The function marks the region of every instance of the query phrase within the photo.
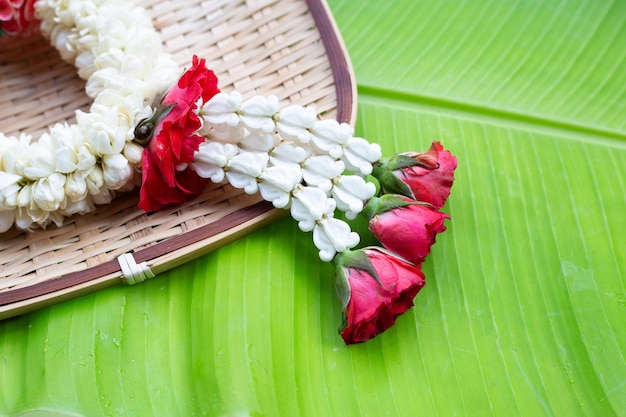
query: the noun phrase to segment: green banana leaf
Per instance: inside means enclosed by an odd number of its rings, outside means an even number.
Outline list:
[[[507,1],[329,0],[353,62],[359,89],[357,134],[382,144],[384,154],[426,150],[432,140],[439,140],[459,158],[456,181],[445,209],[452,216],[423,267],[428,282],[411,309],[388,331],[366,343],[346,347],[336,331],[341,322],[341,306],[333,288],[333,266],[320,262],[309,235],[299,231],[294,221],[285,218],[227,246],[137,286],[111,288],[0,323],[0,415],[47,416],[553,416],[626,416],[626,1]],[[365,223],[356,225],[365,234]]]

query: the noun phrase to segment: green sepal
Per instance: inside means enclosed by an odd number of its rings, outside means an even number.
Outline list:
[[[418,166],[427,169],[433,169],[437,168],[419,161],[415,158],[406,155],[398,154],[388,160],[387,169],[392,171],[400,169],[413,167]]]
[[[342,301],[343,309],[347,306],[349,302],[351,293],[350,285],[347,277],[345,273],[346,269],[354,269],[363,271],[367,273],[371,276],[382,286],[382,283],[376,270],[375,269],[368,256],[362,249],[352,251],[346,251],[338,255],[332,260],[336,267],[335,286],[338,295]]]
[[[416,166],[427,169],[431,170],[437,168],[437,165],[433,166],[425,163],[419,160],[418,158],[410,156],[406,154],[397,154],[389,158],[385,158],[380,160],[376,165],[384,170],[389,171],[393,171],[401,169],[414,167]]]
[[[341,265],[337,265],[335,273],[335,288],[336,292],[342,303],[342,308],[345,309],[349,303],[350,297],[350,287],[347,276],[345,275],[345,271]]]
[[[414,201],[406,201],[402,195],[394,194],[385,194],[380,197],[375,197],[371,198],[363,209],[362,214],[368,221],[376,215],[382,213],[402,207],[405,207],[417,203]]]
[[[374,174],[377,178],[380,184],[382,192],[392,194],[398,194],[406,196],[410,198],[415,198],[415,197],[410,188],[410,187],[391,171],[380,168],[374,170]]]
[[[415,199],[415,197],[410,188],[398,175],[393,172],[402,172],[403,169],[415,167],[419,167],[431,170],[437,168],[437,166],[428,165],[414,157],[403,154],[397,154],[390,158],[386,158],[382,159],[373,166],[373,171],[372,175],[376,177],[380,184],[381,190],[385,193],[403,195]]]
[[[176,104],[177,103],[171,103],[166,105],[157,105],[150,116],[141,120],[135,128],[133,141],[145,147],[149,144],[152,139],[155,127],[166,117]]]

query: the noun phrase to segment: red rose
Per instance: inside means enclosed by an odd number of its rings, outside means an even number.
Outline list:
[[[397,317],[413,305],[413,299],[425,284],[425,278],[419,267],[379,248],[372,247],[342,254],[337,263],[336,285],[338,293],[342,301],[344,310],[344,322],[339,331],[346,344],[360,343],[366,341],[383,332],[395,323]]]
[[[422,153],[405,153],[399,154],[390,159],[383,161],[376,167],[375,172],[379,179],[382,188],[385,193],[401,194],[418,201],[430,203],[436,208],[443,207],[449,195],[454,179],[454,171],[457,166],[457,159],[438,142],[433,142],[429,150]]]
[[[435,242],[436,235],[446,230],[444,220],[450,218],[448,214],[437,211],[426,205],[418,203],[407,197],[396,195],[385,195],[378,199],[372,199],[365,213],[370,217],[369,229],[385,248],[414,263],[421,263],[430,252],[430,248]]]
[[[34,5],[36,0],[0,0],[0,35],[4,32],[13,35],[27,33],[33,28],[37,22],[34,16]]]
[[[142,157],[142,184],[138,207],[147,212],[156,211],[169,204],[184,202],[198,195],[210,180],[197,175],[188,165],[193,161],[195,153],[205,138],[196,133],[203,123],[194,111],[199,98],[205,102],[218,93],[217,78],[214,73],[206,68],[205,61],[194,56],[192,67],[184,73],[175,86],[170,89],[162,100],[161,106],[150,119],[140,123],[135,132],[136,139],[149,141],[149,145],[145,148]]]

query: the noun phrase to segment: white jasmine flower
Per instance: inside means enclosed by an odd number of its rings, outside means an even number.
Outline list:
[[[233,157],[239,152],[239,148],[233,144],[216,142],[205,142],[200,145],[198,150],[194,155],[194,160],[191,165],[196,172],[200,177],[207,178],[216,183],[223,182],[225,174],[224,168]]]
[[[44,134],[37,143],[29,146],[28,153],[27,155],[23,155],[18,164],[19,168],[18,169],[26,177],[34,180],[46,177],[55,172],[56,164],[56,159],[55,152],[50,142],[50,137],[48,134]]]
[[[99,165],[95,165],[89,172],[85,180],[89,194],[94,195],[98,195],[101,191],[103,187],[104,183],[104,178],[102,169]]]
[[[132,168],[125,157],[121,154],[115,154],[111,155],[105,155],[102,159],[103,179],[107,187],[112,190],[117,190],[123,188],[126,183],[132,178],[133,172]]]
[[[327,155],[320,155],[307,158],[302,165],[302,173],[304,181],[309,185],[317,187],[328,193],[333,186],[331,179],[335,178],[341,175],[345,169],[345,166],[343,162],[334,159]]]
[[[74,62],[78,70],[78,76],[82,79],[86,80],[98,69],[95,63],[94,54],[90,51],[85,51],[75,56]],[[89,97],[95,97],[93,96],[88,94]]]
[[[240,145],[241,148],[248,151],[265,152],[269,152],[277,146],[278,146],[280,138],[274,135],[258,132],[249,134],[242,139]]]
[[[144,103],[147,97],[151,99],[154,94],[151,87],[144,82],[141,82],[136,84],[132,92],[130,93],[109,88],[102,90],[94,100],[90,111],[105,114],[111,110],[115,111],[114,115],[117,119],[118,123],[122,128],[126,127],[127,131],[125,132],[127,140],[134,137],[134,130],[138,122],[152,114],[152,109]]]
[[[311,141],[317,152],[321,154],[327,154],[334,158],[340,158],[343,152],[343,145],[352,137],[353,131],[352,127],[345,123],[340,123],[332,119],[328,119],[326,120],[316,121],[311,132]]]
[[[351,137],[344,146],[343,154],[341,159],[345,164],[348,170],[353,173],[358,173],[362,175],[369,175],[373,169],[372,164],[381,158],[381,149],[379,145],[374,143],[370,143],[363,138]]]
[[[5,164],[4,160],[6,154],[10,151],[18,153],[28,153],[28,148],[32,139],[31,135],[27,135],[22,133],[19,137],[8,137],[3,134],[0,138],[0,150],[1,154],[0,163]]]
[[[297,165],[285,165],[274,166],[266,168],[259,177],[259,190],[263,198],[267,201],[271,202],[277,208],[284,208],[289,204],[291,196],[291,191],[301,182],[302,178],[301,171]]]
[[[337,204],[337,208],[345,212],[348,219],[355,219],[358,214],[362,211],[366,201],[373,197],[376,192],[376,187],[373,183],[365,181],[362,177],[355,175],[342,175],[335,181],[334,186],[331,191],[331,195],[335,200]]]
[[[30,207],[32,200],[33,183],[28,183],[19,189],[16,200],[16,207]]]
[[[133,142],[126,142],[123,152],[124,157],[128,160],[129,163],[135,166],[141,166],[141,160],[144,148],[141,146]]]
[[[123,50],[126,58],[121,62],[120,70],[125,76],[140,79],[145,79],[147,75],[151,72],[156,59],[161,53],[161,39],[154,31],[142,28],[131,38],[127,38],[126,43]]]
[[[152,65],[151,72],[144,77],[144,81],[149,85],[153,87],[155,93],[165,91],[176,82],[180,75],[181,71],[179,67],[169,54],[161,53],[158,55],[158,59]],[[150,98],[154,97],[154,94],[150,96]]]
[[[0,233],[3,233],[9,230],[15,222],[15,217],[16,211],[13,209],[0,209]]]
[[[325,217],[332,217],[336,206],[336,202],[327,196],[325,192],[318,188],[301,186],[298,186],[293,189],[290,210],[291,215],[298,223],[299,228],[303,231],[308,231],[312,230],[316,222]]]
[[[125,61],[126,55],[122,49],[118,48],[112,48],[100,54],[93,59],[93,64],[95,68],[99,70],[107,68],[112,70],[121,71]],[[75,59],[80,60],[80,56]]]
[[[339,219],[333,218],[326,218],[317,222],[313,230],[313,240],[315,245],[319,250],[320,259],[329,263],[338,252],[342,252],[348,249],[355,247],[360,241],[360,237],[356,232],[352,232],[348,224]]]
[[[46,178],[42,178],[32,184],[32,199],[33,203],[43,210],[49,212],[58,210],[65,201],[66,196],[64,187],[66,179],[65,175],[58,173],[53,173]],[[39,223],[41,220],[32,219]]]
[[[67,146],[62,146],[62,145],[56,148],[56,165],[54,169],[57,172],[63,173],[65,174],[70,173],[76,170],[78,160],[77,155],[74,149]]]
[[[21,188],[19,183],[23,180],[22,176],[0,171],[0,210],[6,210],[14,208],[17,206],[17,196]]]
[[[27,209],[21,206],[15,213],[15,221],[16,227],[23,230],[30,230],[34,220],[32,219],[35,217],[41,218],[43,213],[41,209],[38,210],[39,214],[36,217],[35,214],[31,214],[31,210]]]
[[[76,201],[71,201],[67,203],[65,208],[62,210],[62,214],[66,216],[70,216],[75,214],[84,215],[91,212],[95,210],[95,206],[93,203],[91,198],[86,197]]]
[[[214,96],[201,107],[200,114],[206,123],[213,124],[225,124],[229,126],[236,126],[240,120],[238,113],[242,102],[242,97],[240,93],[236,92],[229,93],[220,92]]]
[[[82,175],[72,174],[66,177],[65,186],[65,193],[69,201],[73,203],[80,201],[86,198],[88,193],[87,187],[87,183]]]
[[[311,130],[313,129],[317,115],[316,111],[311,107],[305,107],[293,105],[281,110],[277,118],[276,124],[276,128],[282,137],[288,140],[292,140],[303,144],[308,143],[311,139]]]
[[[8,170],[6,169],[4,160],[12,157],[4,155],[11,154],[15,148],[19,146],[21,142],[21,140],[15,137],[11,136],[6,136],[0,132],[0,170],[4,171]],[[21,136],[25,136],[23,133]],[[28,144],[28,138],[27,141]]]
[[[212,125],[205,123],[198,133],[208,138],[208,140],[234,144],[238,144],[245,138],[246,130],[240,125],[232,127],[225,124],[217,125]]]
[[[100,205],[110,204],[114,197],[114,193],[109,190],[109,189],[105,187],[101,189],[99,193],[95,194],[91,194],[91,196],[92,200],[95,204]]]
[[[107,36],[103,39],[99,39],[97,43],[91,47],[99,54],[104,52],[113,48],[118,48],[122,49],[127,45],[132,43],[135,38],[145,41],[150,39],[150,34],[146,37],[145,33],[146,29],[152,28],[150,19],[145,10],[138,8],[131,8],[112,4],[108,7],[101,7],[91,17],[81,19],[77,26],[80,31],[80,24],[84,24],[91,33],[105,32]],[[149,42],[146,49],[152,49]]]
[[[70,41],[70,32],[66,28],[58,27],[59,26],[52,28],[50,37],[52,45],[58,50],[62,59],[67,62],[72,62],[76,56],[76,51],[74,47]]]
[[[46,216],[45,223],[40,225],[44,226],[52,222],[54,222],[57,227],[61,227],[63,225],[64,217],[64,216],[61,211],[54,211],[52,212],[46,212],[45,214]]]
[[[261,175],[269,160],[268,153],[246,152],[241,152],[229,160],[226,170],[226,177],[231,185],[237,188],[242,188],[248,194],[255,194],[258,190],[257,177]]]
[[[261,131],[269,134],[275,130],[275,124],[273,117],[277,111],[279,102],[276,96],[271,95],[266,97],[262,96],[255,96],[248,100],[242,103],[239,116],[241,121],[248,130],[253,131]]]
[[[141,79],[136,79],[124,76],[118,69],[110,67],[104,67],[93,72],[87,80],[85,90],[86,94],[90,97],[96,100],[103,91],[108,89],[117,91],[126,95],[132,94],[133,91],[143,90],[145,88],[144,83]]]
[[[301,164],[307,158],[308,154],[306,150],[301,147],[292,145],[291,143],[283,143],[278,146],[272,150],[270,155],[270,159],[273,165],[278,165],[286,163],[289,164]]]
[[[86,138],[96,154],[98,155],[117,154],[121,152],[126,142],[126,132],[129,128],[118,126],[118,120],[116,111],[109,111],[105,116],[97,113],[84,113],[77,110],[76,117],[79,125],[85,134]]]
[[[83,145],[78,150],[78,156],[77,171],[89,171],[95,166],[97,161],[96,158],[87,146]]]

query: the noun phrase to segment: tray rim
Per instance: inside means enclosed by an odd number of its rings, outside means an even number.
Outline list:
[[[227,214],[217,225],[212,223],[164,240],[144,249],[132,252],[137,263],[145,262],[155,275],[159,274],[212,251],[287,215],[285,210],[275,208],[268,202],[262,201]],[[123,283],[125,280],[118,260],[110,260],[77,272],[70,273],[28,286],[0,292],[0,320],[20,315],[37,309]],[[333,77],[336,96],[336,120],[355,126],[357,107],[357,91],[354,71],[346,48],[338,28],[326,0],[305,0],[321,38],[330,66]]]

